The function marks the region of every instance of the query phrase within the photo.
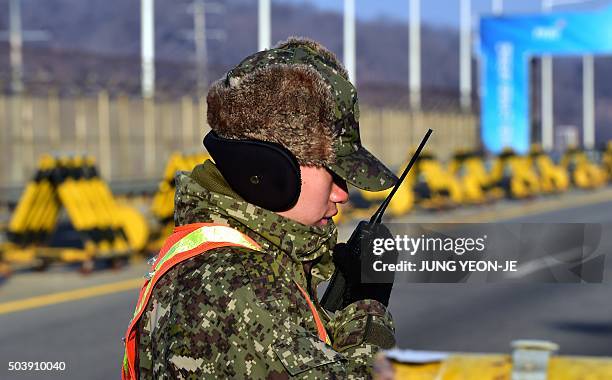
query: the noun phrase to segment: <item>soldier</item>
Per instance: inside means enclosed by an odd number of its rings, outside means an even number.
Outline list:
[[[212,129],[205,139],[205,144],[216,163],[209,160],[195,167],[191,173],[179,173],[176,178],[175,231],[157,257],[140,296],[134,317],[126,334],[126,351],[123,368],[123,378],[190,379],[248,378],[257,379],[284,379],[371,378],[375,354],[382,348],[390,348],[395,344],[393,322],[386,308],[391,290],[390,285],[379,291],[361,292],[359,284],[348,284],[342,309],[333,314],[325,311],[318,303],[316,286],[329,278],[334,268],[332,256],[346,256],[341,244],[336,245],[337,230],[331,218],[337,213],[337,204],[348,201],[347,182],[359,188],[377,192],[391,187],[397,178],[361,145],[358,127],[359,110],[356,92],[345,70],[332,53],[314,41],[303,39],[290,39],[274,48],[251,55],[213,84],[208,94],[208,122]]]

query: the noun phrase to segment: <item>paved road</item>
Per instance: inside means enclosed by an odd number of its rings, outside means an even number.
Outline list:
[[[395,318],[400,346],[406,348],[480,352],[508,352],[511,340],[522,338],[553,340],[561,346],[560,354],[612,356],[612,304],[609,300],[612,293],[612,284],[528,284],[514,285],[492,284],[413,284],[399,283],[394,288],[391,301],[391,310]],[[508,219],[500,218],[498,222],[573,222],[612,223],[612,202],[603,202],[596,204],[564,209]]]
[[[541,223],[545,223],[549,222],[554,223],[569,222],[582,223],[612,223],[612,202],[603,202],[595,204],[582,206],[576,208],[572,207],[549,212],[504,220],[504,222],[525,222],[532,223],[536,222]]]
[[[117,379],[123,352],[121,340],[134,307],[138,291],[133,279],[145,272],[145,263],[137,263],[122,271],[104,271],[85,276],[60,268],[55,268],[45,273],[31,273],[15,275],[6,285],[0,288],[0,379]],[[7,371],[9,361],[65,361],[66,372],[37,372],[20,373]],[[49,306],[28,308],[30,304],[21,301],[33,297],[39,304],[49,301]],[[44,294],[53,294],[55,299],[45,300]],[[22,311],[6,312],[12,306],[12,310],[22,307]],[[98,295],[106,291],[106,295],[95,296],[97,290]]]
[[[21,312],[9,314],[0,317],[0,378],[5,379],[90,379],[103,380],[119,378],[122,346],[121,337],[125,330],[129,316],[134,307],[138,291],[134,290],[115,294],[73,302],[69,302]],[[7,369],[9,361],[65,361],[67,370],[62,372],[49,372],[9,373]]]
[[[391,310],[395,319],[400,347],[407,348],[479,352],[508,352],[510,340],[521,338],[547,339],[560,343],[562,354],[589,355],[612,355],[612,303],[610,297],[612,285],[513,285],[397,284],[392,295]],[[117,378],[122,354],[121,336],[134,306],[137,289],[113,292],[88,298],[86,294],[62,293],[61,299],[71,301],[40,307],[17,304],[21,311],[2,312],[2,307],[24,298],[79,287],[90,287],[135,277],[144,271],[144,264],[137,264],[120,273],[105,272],[84,278],[75,273],[57,270],[46,273],[15,276],[4,287],[0,287],[0,379],[54,378],[63,379],[102,379]],[[612,222],[612,201],[565,210],[549,210],[517,218],[513,216],[512,221],[565,221]],[[60,373],[7,373],[8,361],[38,361],[66,361],[67,371]]]

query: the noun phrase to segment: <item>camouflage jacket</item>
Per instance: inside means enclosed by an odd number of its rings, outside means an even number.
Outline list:
[[[175,224],[180,225],[198,222],[212,222],[226,224],[248,235],[263,247],[264,253],[236,247],[217,248],[178,264],[161,278],[139,323],[139,372],[142,379],[210,379],[231,378],[272,379],[355,379],[370,378],[374,356],[380,347],[394,344],[393,323],[390,315],[382,304],[372,300],[359,301],[332,315],[323,312],[317,302],[316,285],[329,277],[333,269],[330,252],[335,243],[337,232],[332,222],[326,227],[305,226],[243,201],[229,188],[214,165],[208,161],[196,167],[192,173],[181,173],[176,177]],[[310,293],[318,308],[332,342],[332,347],[318,340],[316,325],[306,300],[296,286],[296,282]],[[303,262],[313,262],[309,275],[304,270]]]

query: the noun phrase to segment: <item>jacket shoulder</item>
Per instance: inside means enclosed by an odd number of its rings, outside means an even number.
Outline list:
[[[169,287],[175,292],[182,292],[191,293],[200,291],[213,292],[218,288],[218,284],[212,287],[205,284],[220,283],[227,281],[233,288],[237,286],[246,285],[248,278],[244,271],[245,264],[251,260],[249,256],[261,254],[262,253],[243,247],[220,247],[203,252],[198,255],[177,264],[166,273],[158,282],[156,289]]]

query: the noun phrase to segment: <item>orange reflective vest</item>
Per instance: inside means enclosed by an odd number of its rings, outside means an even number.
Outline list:
[[[163,275],[176,265],[188,259],[215,248],[235,246],[260,251],[261,247],[254,241],[244,234],[228,226],[210,223],[195,223],[174,228],[174,232],[167,240],[152,264],[152,270],[148,274],[140,292],[135,311],[124,338],[125,348],[122,369],[122,380],[138,379],[137,370],[137,342],[138,332],[137,325],[149,301],[154,286]],[[320,317],[315,307],[307,293],[298,283],[294,281],[307,302],[316,324],[319,338],[330,345],[330,341]]]

